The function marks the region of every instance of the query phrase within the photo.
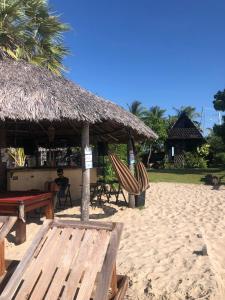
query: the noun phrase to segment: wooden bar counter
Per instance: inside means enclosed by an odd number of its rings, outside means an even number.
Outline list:
[[[22,168],[12,169],[7,171],[7,191],[24,191],[32,189],[39,190],[44,190],[45,183],[53,181],[57,178],[57,168],[42,167],[38,168]],[[69,179],[71,196],[73,201],[81,199],[82,172],[82,169],[79,167],[62,167],[64,171],[64,176]],[[97,169],[93,167],[90,171],[90,177],[91,183],[95,183],[97,180]]]

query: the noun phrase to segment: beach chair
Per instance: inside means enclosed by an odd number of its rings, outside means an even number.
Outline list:
[[[38,233],[7,284],[0,297],[1,300],[19,299],[20,300],[27,299],[36,300],[43,299],[50,300],[59,299],[70,300],[74,299],[79,300],[106,300],[111,299],[116,300],[120,300],[124,298],[128,283],[128,278],[125,276],[116,276],[116,257],[123,225],[119,223],[85,222],[63,220],[46,220]]]
[[[12,217],[4,216],[0,216],[0,276],[4,275],[6,269],[5,264],[5,238],[16,222],[17,221],[17,217],[10,216]]]

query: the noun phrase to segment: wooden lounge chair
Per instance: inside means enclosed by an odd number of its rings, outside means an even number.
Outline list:
[[[17,217],[14,217],[0,216],[0,276],[2,276],[5,272],[5,238],[13,226],[16,222],[17,221]]]
[[[106,300],[111,299],[118,300],[123,299],[128,285],[128,280],[126,276],[117,276],[115,267],[117,250],[118,248],[123,225],[119,223],[86,222],[54,220],[46,220],[7,284],[0,297],[1,300],[19,299],[20,300],[27,299],[36,300],[43,299],[50,300],[59,299],[70,300],[74,299],[81,300]]]

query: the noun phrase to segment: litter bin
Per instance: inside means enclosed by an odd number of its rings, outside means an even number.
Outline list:
[[[142,192],[140,195],[136,195],[135,198],[135,207],[141,207],[145,206],[145,199],[146,191]]]

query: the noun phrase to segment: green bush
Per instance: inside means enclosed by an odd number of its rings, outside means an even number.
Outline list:
[[[225,164],[225,152],[222,152],[214,154],[213,159],[213,163],[218,164]]]
[[[185,167],[188,168],[207,168],[207,160],[203,157],[201,156],[197,153],[186,152],[185,155]]]

